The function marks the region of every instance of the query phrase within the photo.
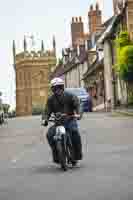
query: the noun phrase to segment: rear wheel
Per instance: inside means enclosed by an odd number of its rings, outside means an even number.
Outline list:
[[[57,145],[56,146],[58,154],[59,161],[62,169],[65,171],[67,170],[67,166],[66,157],[65,149],[64,149],[61,141],[57,141]]]

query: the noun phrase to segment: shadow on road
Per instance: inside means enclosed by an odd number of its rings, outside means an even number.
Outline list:
[[[35,174],[52,174],[53,172],[53,174],[62,172],[59,166],[55,165],[43,165],[41,166],[36,166],[32,167],[31,172]]]
[[[31,173],[36,174],[57,174],[57,173],[59,174],[63,172],[59,165],[54,164],[52,165],[48,165],[36,166],[32,167],[31,172]],[[86,166],[82,164],[82,165],[80,164],[73,168],[70,166],[69,167],[67,173],[70,172],[70,173],[75,172],[78,170],[80,170],[86,168]]]

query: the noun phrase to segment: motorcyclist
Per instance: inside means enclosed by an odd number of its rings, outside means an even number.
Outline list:
[[[64,81],[60,78],[53,78],[55,79],[51,80],[51,89],[53,93],[48,99],[45,109],[42,115],[43,125],[46,126],[48,125],[48,121],[50,117],[51,114],[54,113],[60,112],[68,115],[68,116],[76,114],[79,114],[79,102],[78,97],[65,91],[64,90]],[[79,132],[77,121],[77,119],[75,118],[68,119],[64,123],[65,128],[69,130],[70,133],[71,131],[71,136],[74,152],[74,160],[77,161],[82,159],[82,149],[81,138]],[[55,133],[55,127],[53,124],[53,126],[49,128],[47,135],[47,139],[50,146],[52,150],[53,157],[53,161],[57,163],[59,162],[58,160],[58,156],[56,150],[53,137],[54,137]]]

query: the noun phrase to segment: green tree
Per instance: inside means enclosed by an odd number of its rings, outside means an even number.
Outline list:
[[[41,105],[33,105],[32,110],[32,115],[41,115],[43,110],[43,109]]]
[[[117,37],[115,41],[117,48],[121,49],[121,48],[125,47],[125,46],[130,44],[131,43],[130,40],[129,35],[127,31],[121,31],[118,37]]]
[[[115,41],[116,45],[117,58],[117,62],[115,66],[115,69],[123,80],[126,82],[127,88],[128,99],[127,100],[128,104],[133,104],[133,89],[132,85],[133,81],[133,42],[131,41],[130,41],[128,32],[121,32],[118,37]]]
[[[63,65],[63,60],[64,59],[60,58],[58,60],[58,65]]]
[[[116,40],[115,43],[116,41],[117,55],[117,62],[115,66],[116,71],[120,74],[121,78],[126,81],[131,81],[131,77],[133,76],[133,46],[132,42],[130,41],[128,32],[121,32],[119,36]]]
[[[122,78],[126,81],[132,81],[133,79],[133,45],[128,45],[124,47],[123,48],[120,53],[120,71]]]

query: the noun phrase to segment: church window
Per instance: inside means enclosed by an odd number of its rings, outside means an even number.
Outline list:
[[[19,72],[19,81],[22,81],[22,72]]]
[[[40,79],[40,83],[44,83],[45,78],[44,73],[43,71],[40,71],[41,77]]]
[[[28,80],[29,85],[30,84],[31,78],[31,74],[32,73],[28,72],[28,78],[27,76]]]
[[[28,105],[28,96],[25,96],[25,104]]]

